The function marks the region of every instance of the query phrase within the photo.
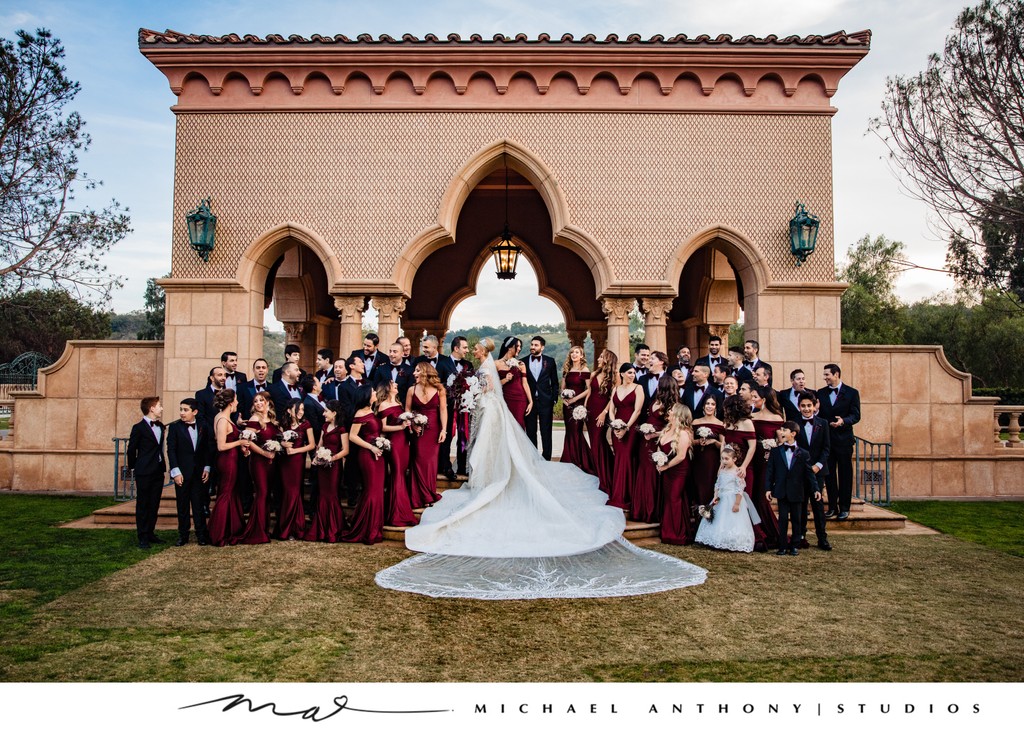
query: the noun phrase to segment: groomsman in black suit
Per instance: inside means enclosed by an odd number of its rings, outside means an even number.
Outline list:
[[[753,372],[746,367],[743,348],[734,346],[728,348],[728,360],[730,368],[730,376],[734,376],[740,384],[745,381],[752,381],[753,377]]]
[[[709,339],[708,344],[708,354],[697,359],[695,365],[707,365],[713,374],[714,367],[720,364],[725,365],[728,361],[722,353],[722,341],[720,337],[716,335],[712,335]]]
[[[840,366],[828,363],[823,370],[823,377],[827,386],[818,390],[819,414],[830,426],[830,438],[829,469],[826,478],[829,507],[826,517],[835,517],[840,520],[848,519],[852,501],[853,471],[852,462],[855,444],[853,427],[860,419],[860,398],[858,390],[842,383]]]
[[[780,444],[769,455],[765,479],[765,488],[768,501],[777,500],[779,520],[779,548],[776,555],[797,555],[800,541],[800,515],[805,493],[810,490],[820,499],[820,494],[807,451],[796,445],[797,424],[791,421],[785,421],[778,430]],[[787,546],[787,533],[790,538]]]
[[[684,345],[677,350],[677,362],[671,369],[679,369],[682,373],[685,381],[688,383],[692,380],[691,352],[688,346]]]
[[[303,394],[299,386],[300,375],[301,371],[295,362],[287,362],[282,368],[280,380],[274,382],[269,389],[270,396],[273,401],[275,413],[279,418],[286,412],[290,399],[303,399]]]
[[[432,364],[438,373],[442,386],[447,387],[447,380],[455,371],[455,363],[450,357],[440,353],[440,347],[437,337],[431,334],[424,337],[421,343],[423,354],[414,360],[413,366],[420,363],[428,362]]]
[[[345,359],[336,359],[333,364],[332,376],[324,385],[321,394],[321,398],[324,404],[333,399],[340,399],[339,392],[340,383],[349,377]]]
[[[254,376],[252,380],[245,381],[241,386],[241,390],[236,390],[239,401],[239,413],[243,419],[248,420],[251,416],[251,408],[253,399],[255,395],[269,390],[271,385],[267,379],[269,372],[269,364],[264,358],[258,358],[253,363],[253,370]]]
[[[413,370],[411,365],[405,363],[402,344],[396,341],[388,349],[388,362],[384,368],[377,368],[374,384],[379,384],[385,381],[395,382],[399,390],[397,395],[401,405],[405,404],[407,392],[413,383]]]
[[[771,389],[772,381],[772,371],[770,367],[764,363],[760,363],[754,371],[753,376],[753,380],[758,387]]]
[[[532,394],[533,408],[526,416],[526,432],[532,443],[537,446],[538,421],[540,427],[542,455],[545,460],[552,460],[552,446],[553,409],[559,398],[560,381],[555,360],[543,353],[547,342],[542,336],[536,335],[531,339],[529,349],[530,355],[526,360],[526,379]]]
[[[800,395],[806,390],[805,372],[801,369],[796,369],[790,372],[791,387],[781,391],[778,396],[781,405],[784,411],[786,419],[798,422],[801,420],[801,412],[798,402]]]
[[[376,333],[370,332],[365,337],[363,341],[363,349],[354,350],[350,356],[360,358],[364,364],[364,377],[373,384],[376,374],[377,367],[385,367],[388,362],[388,358],[378,350],[379,338]]]
[[[234,352],[227,351],[222,353],[221,358],[221,365],[225,371],[225,387],[233,389],[238,395],[241,386],[247,381],[247,375],[243,372],[237,371],[238,361],[238,355]]]
[[[322,390],[320,382],[315,376],[308,374],[300,379],[299,387],[303,394],[304,419],[309,422],[314,434],[314,440],[318,444],[324,423],[324,404],[321,400]]]
[[[132,427],[127,448],[127,467],[133,471],[136,489],[136,520],[138,544],[140,549],[150,549],[152,543],[164,543],[155,533],[155,529],[166,467],[163,455],[166,436],[164,426],[160,421],[163,411],[159,396],[142,398],[140,405],[143,418]]]
[[[828,551],[832,549],[827,537],[824,506],[821,498],[825,488],[825,479],[829,463],[830,443],[829,428],[825,420],[815,415],[818,409],[818,399],[815,393],[810,391],[801,391],[798,396],[800,417],[796,422],[800,427],[797,433],[797,444],[808,452],[812,470],[815,475],[816,482],[814,487],[808,487],[801,510],[801,538],[806,536],[807,517],[808,513],[807,506],[808,500],[811,505],[818,548]]]
[[[413,361],[411,340],[405,336],[401,336],[395,341],[402,346],[402,362],[406,365],[411,367],[413,365]]]
[[[467,453],[461,448],[464,443],[468,446],[468,423],[465,416],[460,414],[458,401],[459,396],[453,386],[448,386],[448,378],[443,383],[446,389],[448,423],[446,427],[446,436],[439,449],[438,471],[451,481],[456,481],[459,475],[466,475]],[[473,372],[473,364],[465,358],[469,352],[468,340],[464,336],[456,335],[451,342],[450,358],[453,366],[453,375],[457,378],[464,374],[469,377]],[[458,432],[466,438],[456,442],[456,467],[453,468],[451,460],[451,445]]]
[[[709,398],[714,398],[716,405],[716,415],[721,416],[724,406],[724,394],[711,384],[709,378],[709,370],[707,365],[699,364],[693,367],[693,380],[686,385],[682,397],[683,404],[691,410],[693,419],[703,417],[705,404]]]
[[[645,374],[637,378],[637,382],[641,387],[644,400],[642,405],[635,406],[640,412],[636,424],[642,424],[646,419],[651,404],[657,391],[660,378],[666,374],[668,356],[662,351],[650,351],[647,358],[648,368]]]
[[[637,381],[648,372],[649,368],[650,348],[647,344],[640,343],[635,348],[633,365]]]
[[[301,350],[299,346],[294,344],[287,344],[284,351],[285,360],[281,367],[274,370],[272,378],[272,382],[276,383],[281,380],[281,377],[284,366],[291,362],[298,365],[301,359]],[[300,377],[305,374],[304,370],[300,369]]]
[[[355,355],[350,357],[346,362],[349,376],[338,384],[338,399],[341,403],[344,414],[344,423],[346,430],[351,427],[356,409],[356,392],[360,386],[367,382],[365,375],[365,363],[361,357],[361,352],[357,351]],[[362,477],[357,460],[345,460],[343,483],[348,505],[355,506],[358,495],[362,487]]]
[[[198,418],[198,401],[187,397],[179,405],[179,419],[168,426],[166,439],[168,463],[175,490],[179,537],[175,546],[183,546],[188,543],[191,524],[193,520],[199,545],[209,545],[206,520],[204,513],[208,493],[206,485],[209,481],[212,459],[211,449],[213,445],[208,429]]]
[[[712,385],[718,390],[724,392],[724,384],[725,380],[731,373],[731,369],[727,361],[714,366],[712,370]]]
[[[333,367],[334,359],[333,350],[326,348],[318,349],[316,360],[317,369],[315,373],[315,377],[322,386],[329,380],[333,378]]]
[[[199,405],[200,419],[206,426],[212,434],[212,424],[216,411],[213,406],[214,394],[225,387],[226,372],[222,366],[214,366],[209,373],[207,386],[195,392],[195,399]]]
[[[771,372],[771,365],[759,359],[759,343],[754,340],[745,340],[743,348],[744,359],[743,366],[747,368],[752,376],[757,368],[763,365]]]

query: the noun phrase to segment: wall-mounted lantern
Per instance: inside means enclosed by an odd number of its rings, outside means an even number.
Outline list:
[[[819,217],[809,214],[803,204],[797,201],[795,207],[795,214],[790,223],[790,233],[791,251],[796,260],[796,266],[802,265],[810,255],[814,252],[819,229],[820,221]]]
[[[217,218],[210,209],[210,198],[206,198],[194,209],[187,214],[186,218],[190,243],[193,248],[204,261],[208,262],[215,243],[215,233]]]

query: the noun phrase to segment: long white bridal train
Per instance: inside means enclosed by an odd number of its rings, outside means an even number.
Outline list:
[[[474,416],[473,439],[469,457],[470,479],[464,488],[445,491],[440,502],[424,511],[420,524],[405,531],[407,548],[423,553],[379,572],[375,579],[381,587],[431,596],[484,599],[573,598],[625,596],[659,592],[704,583],[707,570],[663,554],[635,547],[621,536],[626,524],[621,510],[605,505],[607,497],[598,487],[598,480],[572,465],[544,461],[509,412],[499,392],[492,388],[480,395]],[[478,372],[491,388],[499,383],[493,360],[488,356]]]

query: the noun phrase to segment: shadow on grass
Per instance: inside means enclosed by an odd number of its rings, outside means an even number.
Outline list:
[[[891,508],[913,521],[966,541],[972,542],[1020,557],[1024,557],[1024,502],[1018,501],[986,502],[966,502],[943,500],[894,502]]]

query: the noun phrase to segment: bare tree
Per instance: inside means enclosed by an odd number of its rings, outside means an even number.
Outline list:
[[[78,170],[78,154],[87,150],[90,142],[78,113],[64,111],[79,91],[79,84],[68,79],[60,62],[65,49],[48,31],[41,29],[34,34],[19,30],[17,44],[0,38],[0,252],[0,297],[6,297],[30,287],[59,286],[81,297],[105,301],[121,280],[108,274],[101,256],[131,231],[128,213],[114,201],[101,211],[74,206],[76,184],[87,191],[99,184]]]
[[[933,208],[951,238],[946,264],[963,285],[991,287],[1024,295],[1024,47],[1024,0],[987,0],[976,7],[963,10],[946,40],[942,55],[931,55],[926,70],[916,76],[888,78],[882,116],[871,121],[871,128],[887,145],[892,163],[903,174],[911,192]]]

